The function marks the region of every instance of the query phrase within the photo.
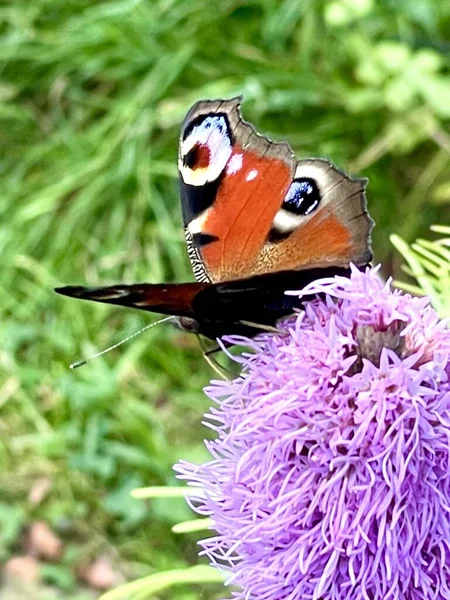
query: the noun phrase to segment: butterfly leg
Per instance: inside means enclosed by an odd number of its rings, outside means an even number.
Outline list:
[[[279,334],[283,331],[275,327],[269,325],[261,324],[250,321],[245,320],[241,320],[238,322],[245,326],[252,327],[252,328],[271,333],[275,333]]]
[[[203,356],[208,365],[212,368],[215,373],[225,380],[230,381],[234,375],[230,371],[221,366],[218,362],[211,357],[211,355],[222,350],[222,348],[218,345],[210,349],[206,349],[203,339],[198,335],[197,335],[200,345],[203,351]],[[225,342],[225,346],[230,346],[232,345]]]

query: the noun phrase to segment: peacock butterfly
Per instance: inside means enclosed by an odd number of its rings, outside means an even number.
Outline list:
[[[300,306],[298,298],[285,295],[286,290],[299,289],[318,278],[338,274],[348,274],[350,262],[362,266],[371,260],[371,233],[373,222],[367,211],[364,189],[368,180],[350,178],[325,159],[296,160],[288,144],[275,142],[257,133],[253,126],[242,119],[240,111],[241,97],[228,100],[200,101],[192,107],[185,118],[180,134],[178,163],[182,211],[188,252],[196,282],[172,284],[134,284],[92,288],[70,286],[55,289],[58,293],[72,297],[132,307],[152,312],[175,316],[181,328],[213,339],[228,334],[254,335]]]

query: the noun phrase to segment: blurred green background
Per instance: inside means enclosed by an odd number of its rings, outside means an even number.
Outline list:
[[[51,289],[59,284],[180,281],[192,279],[183,239],[177,184],[177,138],[181,122],[190,105],[198,99],[244,95],[243,116],[275,139],[287,139],[298,156],[327,156],[343,169],[370,178],[367,201],[378,226],[373,233],[376,259],[384,263],[384,273],[397,275],[402,261],[390,246],[389,235],[395,232],[409,241],[427,233],[430,223],[449,224],[450,218],[450,3],[446,0],[124,0],[91,2],[84,0],[12,0],[1,3],[0,139],[1,151],[0,248],[1,252],[0,303],[2,340],[0,354],[0,564],[24,552],[24,532],[30,523],[43,519],[64,542],[64,554],[43,567],[44,578],[65,590],[66,598],[80,597],[77,583],[81,567],[106,554],[127,579],[197,562],[195,537],[171,534],[171,525],[190,516],[182,501],[147,503],[130,498],[129,490],[142,485],[173,485],[172,464],[181,457],[193,460],[203,457],[201,417],[209,405],[201,390],[212,374],[204,363],[196,340],[164,324],[75,372],[67,364],[114,343],[151,321],[147,314],[58,298]],[[214,598],[218,588],[180,588],[161,598],[185,599]],[[40,484],[46,491],[35,499]]]

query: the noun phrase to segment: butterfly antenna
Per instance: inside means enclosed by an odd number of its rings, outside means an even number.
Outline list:
[[[92,360],[118,347],[151,328],[157,325],[168,321],[173,320],[177,317],[172,316],[168,316],[157,321],[149,324],[137,331],[128,336],[117,343],[101,351],[94,354],[86,359],[75,362],[69,365],[71,369],[75,369],[80,367],[86,364]]]

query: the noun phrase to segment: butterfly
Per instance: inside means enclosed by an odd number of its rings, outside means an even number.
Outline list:
[[[130,307],[173,316],[180,328],[214,339],[233,334],[253,336],[262,330],[274,327],[279,319],[290,314],[305,301],[285,294],[285,290],[296,290],[321,277],[348,274],[350,262],[363,267],[371,261],[371,231],[374,224],[367,211],[365,192],[367,179],[352,179],[326,160],[315,158],[297,160],[287,142],[275,142],[257,132],[253,126],[242,118],[240,108],[242,97],[227,100],[199,101],[188,111],[181,129],[178,160],[181,203],[187,249],[196,282],[157,284],[144,283],[91,288],[76,286],[57,288],[58,293],[71,297]]]

